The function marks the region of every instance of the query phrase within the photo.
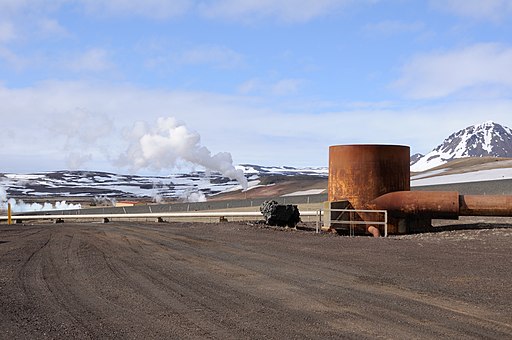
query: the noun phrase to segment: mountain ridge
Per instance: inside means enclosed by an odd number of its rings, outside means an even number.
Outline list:
[[[411,158],[411,172],[420,172],[445,164],[454,159],[458,159],[468,157],[512,157],[512,129],[501,125],[492,121],[488,121],[483,123],[470,126],[453,133],[444,140],[441,144],[425,155],[421,157]]]

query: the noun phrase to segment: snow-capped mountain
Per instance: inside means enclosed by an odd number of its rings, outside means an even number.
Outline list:
[[[416,172],[422,171],[444,164],[453,159],[468,157],[512,157],[512,129],[493,122],[489,121],[478,125],[470,126],[451,135],[447,138],[436,148],[419,159],[414,163],[411,162],[411,171]]]
[[[196,199],[199,195],[203,198],[225,192],[243,189],[240,184],[217,173],[208,173],[201,171],[171,174],[167,176],[151,176],[123,175],[104,172],[90,171],[54,171],[29,174],[18,174],[0,173],[0,190],[4,192],[6,197],[30,198],[60,197],[137,198],[170,199],[185,200]],[[267,176],[290,176],[301,175],[323,177],[327,177],[328,173],[327,168],[268,167],[252,165],[239,165],[237,169],[242,169],[248,181],[249,188],[260,185],[261,179]]]
[[[424,155],[420,153],[417,153],[415,154],[410,157],[410,164],[411,166],[417,162],[423,157],[424,157]]]

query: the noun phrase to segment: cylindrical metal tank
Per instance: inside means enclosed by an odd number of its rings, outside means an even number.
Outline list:
[[[348,200],[355,209],[365,209],[372,208],[370,202],[376,198],[389,192],[410,190],[410,150],[409,146],[387,145],[342,145],[330,146],[329,153],[328,199],[330,202]]]

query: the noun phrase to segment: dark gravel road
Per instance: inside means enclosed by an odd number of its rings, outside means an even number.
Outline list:
[[[337,338],[368,339],[377,338],[400,339],[512,339],[512,228],[481,229],[481,224],[473,230],[455,230],[436,233],[376,239],[365,237],[352,238],[317,234],[305,231],[286,231],[232,223],[218,224],[147,224],[118,222],[107,224],[0,225],[0,339],[49,338],[107,338],[130,339],[164,338],[183,339],[319,339]]]

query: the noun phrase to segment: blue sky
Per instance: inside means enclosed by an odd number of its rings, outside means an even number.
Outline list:
[[[230,152],[235,163],[300,166],[327,166],[329,144],[386,143],[411,145],[411,152],[427,153],[451,133],[468,126],[490,120],[512,127],[512,1],[508,0],[387,0],[319,0],[308,2],[286,0],[173,0],[111,0],[0,0],[0,116],[2,120],[0,172],[27,172],[60,169],[83,169],[127,172],[131,166],[117,162],[141,135],[132,133],[142,123],[146,133],[157,133],[157,119],[172,117],[201,138],[197,145],[207,147],[211,153]],[[188,165],[182,162],[171,162],[162,167],[147,167],[136,171],[163,173]]]

